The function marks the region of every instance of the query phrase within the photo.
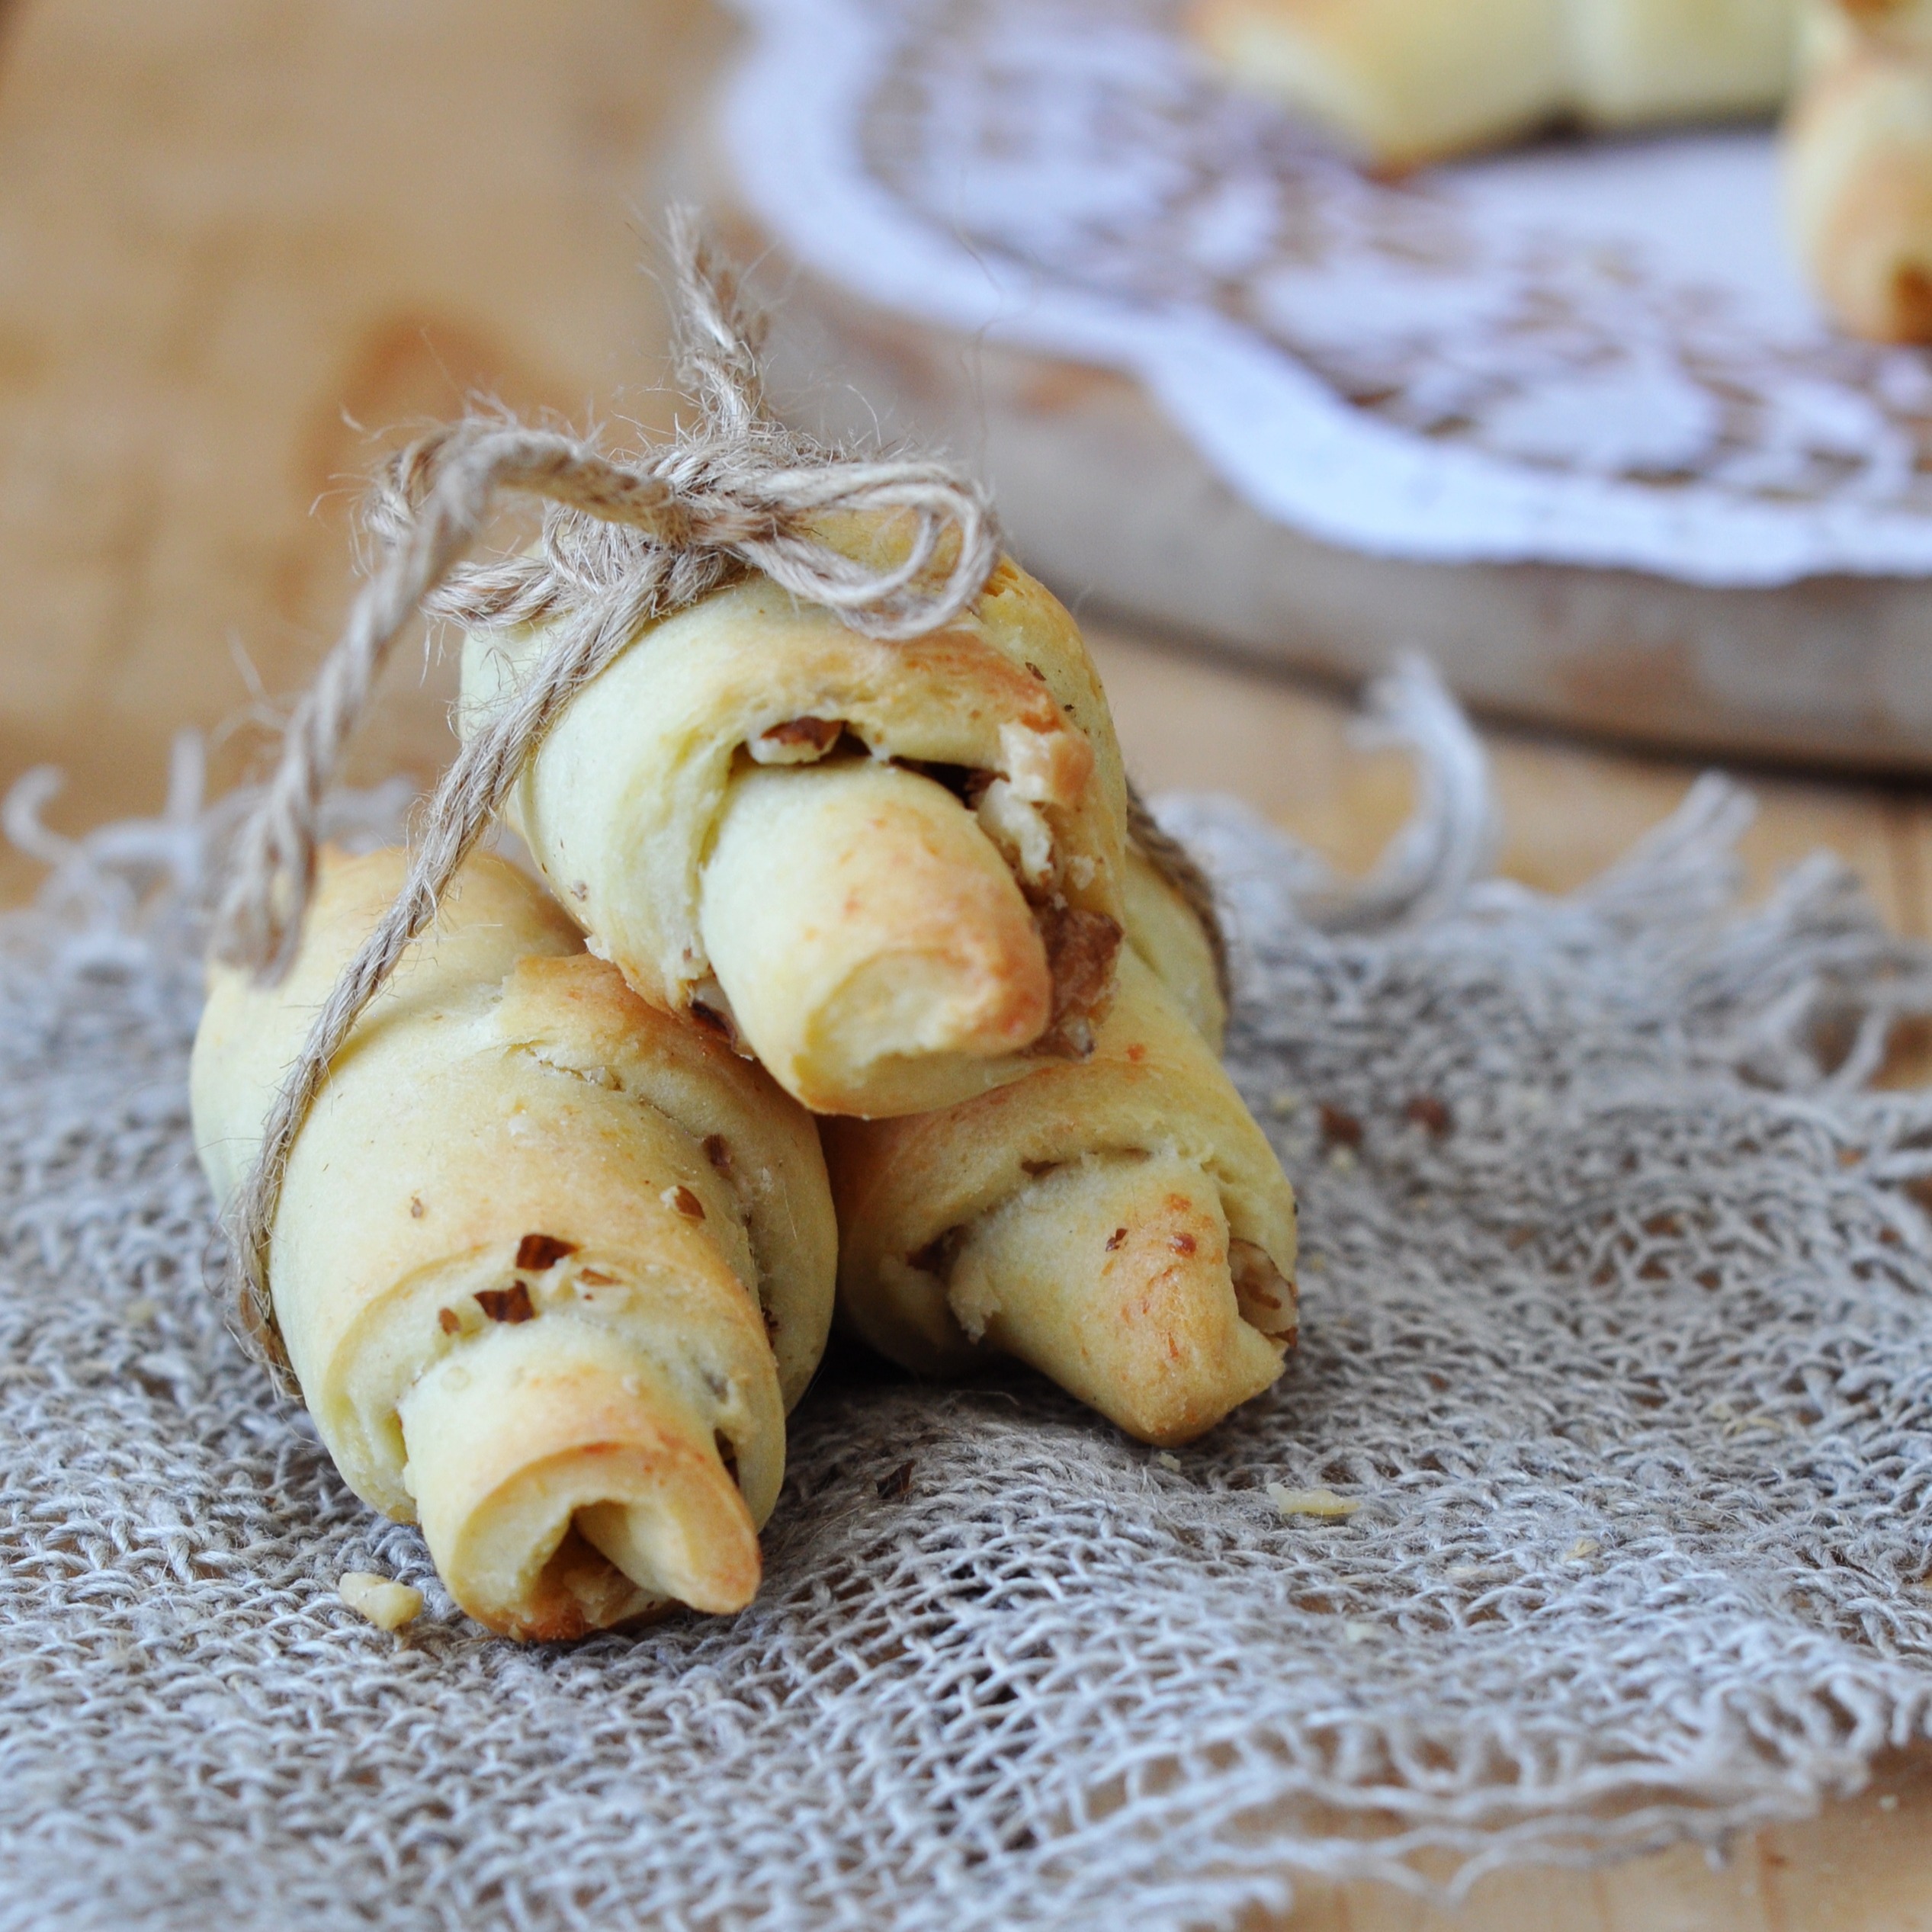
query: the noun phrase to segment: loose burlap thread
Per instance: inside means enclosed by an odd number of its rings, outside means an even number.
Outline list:
[[[1713,779],[1623,863],[1572,898],[1550,900],[1486,875],[1495,817],[1479,749],[1439,688],[1412,670],[1382,694],[1384,728],[1423,746],[1425,809],[1368,884],[1352,888],[1227,803],[1170,804],[1163,819],[1207,863],[1230,916],[1238,1000],[1230,1063],[1302,1195],[1305,1339],[1282,1384],[1177,1459],[1154,1455],[1017,1370],[952,1391],[836,1372],[797,1411],[759,1598],[743,1616],[521,1650],[467,1625],[440,1587],[416,1531],[377,1520],[343,1489],[306,1417],[278,1404],[200,1285],[213,1212],[194,1158],[183,1090],[214,849],[234,816],[200,814],[186,765],[168,817],[66,845],[38,829],[27,792],[10,822],[56,869],[40,909],[0,921],[0,1927],[669,1927],[925,1932],[1224,1927],[1289,1900],[1296,1871],[1376,1875],[1420,1889],[1419,1854],[1452,1895],[1502,1863],[1601,1858],[1802,1815],[1932,1726],[1932,1098],[1865,1085],[1898,1017],[1932,1010],[1932,954],[1889,936],[1835,862],[1801,866],[1759,907],[1735,905],[1743,798]],[[335,1595],[345,1570],[381,1570],[423,1588],[428,1608],[399,1640],[361,1622]],[[1352,1516],[1282,1518],[1269,1488],[1333,1490]]]
[[[258,1156],[231,1210],[231,1295],[245,1342],[293,1393],[268,1285],[268,1248],[288,1157],[334,1056],[407,949],[432,924],[442,893],[486,831],[547,725],[650,622],[753,570],[879,639],[906,639],[945,626],[967,610],[998,561],[999,531],[983,492],[936,461],[826,449],[790,431],[766,409],[758,362],[762,318],[688,211],[675,210],[669,228],[683,381],[700,403],[699,421],[665,445],[626,461],[602,453],[591,440],[526,426],[500,414],[475,414],[417,440],[396,457],[372,497],[371,522],[379,554],[339,640],[290,724],[277,769],[239,838],[213,935],[217,955],[273,980],[287,969],[311,891],[323,806],[391,650],[419,611],[480,629],[547,622],[552,632],[542,660],[517,692],[468,737],[421,815],[407,875],[396,901],[342,974],[270,1112]],[[854,561],[815,534],[817,521],[839,512],[903,518],[910,538],[900,561],[875,568]],[[545,504],[542,540],[526,555],[477,565],[463,562],[500,499],[516,496]]]

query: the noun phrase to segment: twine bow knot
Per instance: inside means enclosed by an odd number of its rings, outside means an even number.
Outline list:
[[[755,571],[868,636],[903,640],[953,622],[971,605],[997,562],[1000,538],[990,505],[978,488],[932,460],[859,456],[810,443],[768,413],[759,373],[762,327],[738,281],[687,213],[676,211],[670,223],[683,381],[701,403],[700,421],[663,445],[621,461],[586,440],[481,413],[435,431],[399,453],[377,486],[368,517],[381,551],[336,643],[290,723],[276,771],[240,837],[214,929],[217,956],[273,983],[289,968],[313,886],[320,807],[395,643],[418,611],[480,629],[548,623],[553,632],[534,674],[463,744],[424,814],[401,893],[338,979],[269,1115],[255,1162],[229,1212],[229,1285],[244,1343],[294,1391],[266,1280],[268,1243],[290,1152],[335,1055],[406,950],[432,923],[441,897],[493,820],[541,737],[573,697],[631,643],[643,625]],[[814,530],[831,512],[899,515],[911,539],[897,561],[877,569],[830,547]],[[519,494],[545,502],[541,541],[528,555],[474,564],[464,561],[501,498]]]

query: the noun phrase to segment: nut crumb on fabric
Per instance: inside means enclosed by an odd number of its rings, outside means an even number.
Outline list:
[[[1158,1466],[1170,1471],[1178,1472],[1183,1468],[1179,1458],[1171,1452],[1165,1450],[1157,1452],[1153,1459]]]
[[[879,1480],[876,1485],[877,1493],[881,1500],[894,1501],[903,1500],[910,1495],[916,1465],[915,1461],[907,1460],[886,1477]]]
[[[1267,1484],[1266,1493],[1284,1520],[1299,1516],[1325,1519],[1342,1519],[1353,1515],[1361,1506],[1357,1500],[1343,1498],[1330,1489],[1298,1490],[1276,1483]]]
[[[1600,1553],[1600,1544],[1595,1539],[1587,1536],[1578,1539],[1567,1553],[1565,1559],[1566,1562],[1586,1561]]]
[[[1352,1645],[1359,1645],[1372,1638],[1376,1633],[1378,1626],[1370,1620],[1352,1619],[1343,1622],[1343,1633],[1345,1642]]]
[[[383,1630],[393,1632],[413,1619],[422,1609],[424,1600],[421,1591],[375,1573],[350,1571],[339,1579],[338,1592],[345,1605]]]

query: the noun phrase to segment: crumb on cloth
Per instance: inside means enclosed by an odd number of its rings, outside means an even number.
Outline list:
[[[1275,1482],[1266,1485],[1266,1494],[1283,1520],[1298,1516],[1342,1520],[1354,1514],[1360,1507],[1359,1501],[1342,1498],[1330,1489],[1296,1490]]]
[[[425,1600],[420,1590],[374,1573],[351,1571],[339,1579],[338,1592],[345,1606],[384,1631],[396,1631],[420,1613]]]

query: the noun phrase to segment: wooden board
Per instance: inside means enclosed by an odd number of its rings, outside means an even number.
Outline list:
[[[242,764],[259,704],[242,662],[277,705],[300,686],[346,604],[347,483],[374,448],[356,427],[448,411],[473,384],[581,417],[592,406],[661,423],[662,312],[638,268],[662,157],[701,104],[730,30],[698,0],[556,0],[541,11],[507,0],[179,0],[140,8],[101,0],[18,0],[0,20],[0,783],[43,761],[72,775],[56,821],[75,826],[157,804],[174,729],[225,727],[223,766]],[[1490,1880],[1460,1918],[1442,1921],[1380,1887],[1308,1887],[1295,1932],[1707,1928],[1712,1932],[1879,1932],[1932,1924],[1932,1773],[1903,1760],[1883,1767],[1872,1792],[1808,1825],[1761,1834],[1720,1871],[1685,1852],[1591,1876],[1521,1872]],[[1407,807],[1401,762],[1349,751],[1341,698],[1096,627],[1095,644],[1134,765],[1151,783],[1232,788],[1352,866],[1367,864]],[[1603,865],[1682,795],[1690,768],[1579,752],[1551,740],[1494,739],[1517,875],[1556,888]],[[1760,881],[1821,842],[1858,865],[1902,926],[1927,933],[1932,805],[1926,794],[1783,780],[1770,785],[1749,855]],[[362,769],[431,770],[447,752],[448,666],[399,683]],[[0,890],[17,897],[32,868],[14,860]]]
[[[1271,665],[1353,679],[1376,671],[1400,648],[1426,648],[1462,696],[1491,715],[1668,747],[1899,772],[1932,772],[1932,582],[1828,576],[1780,590],[1710,589],[1633,572],[1545,564],[1446,564],[1372,558],[1320,541],[1269,518],[1220,480],[1190,441],[1127,377],[919,326],[863,306],[807,274],[785,274],[790,300],[775,343],[775,368],[801,418],[835,438],[873,428],[959,450],[995,485],[1006,526],[1026,560],[1064,595]],[[718,207],[736,214],[756,247],[763,235],[738,210],[715,152],[698,163]]]

